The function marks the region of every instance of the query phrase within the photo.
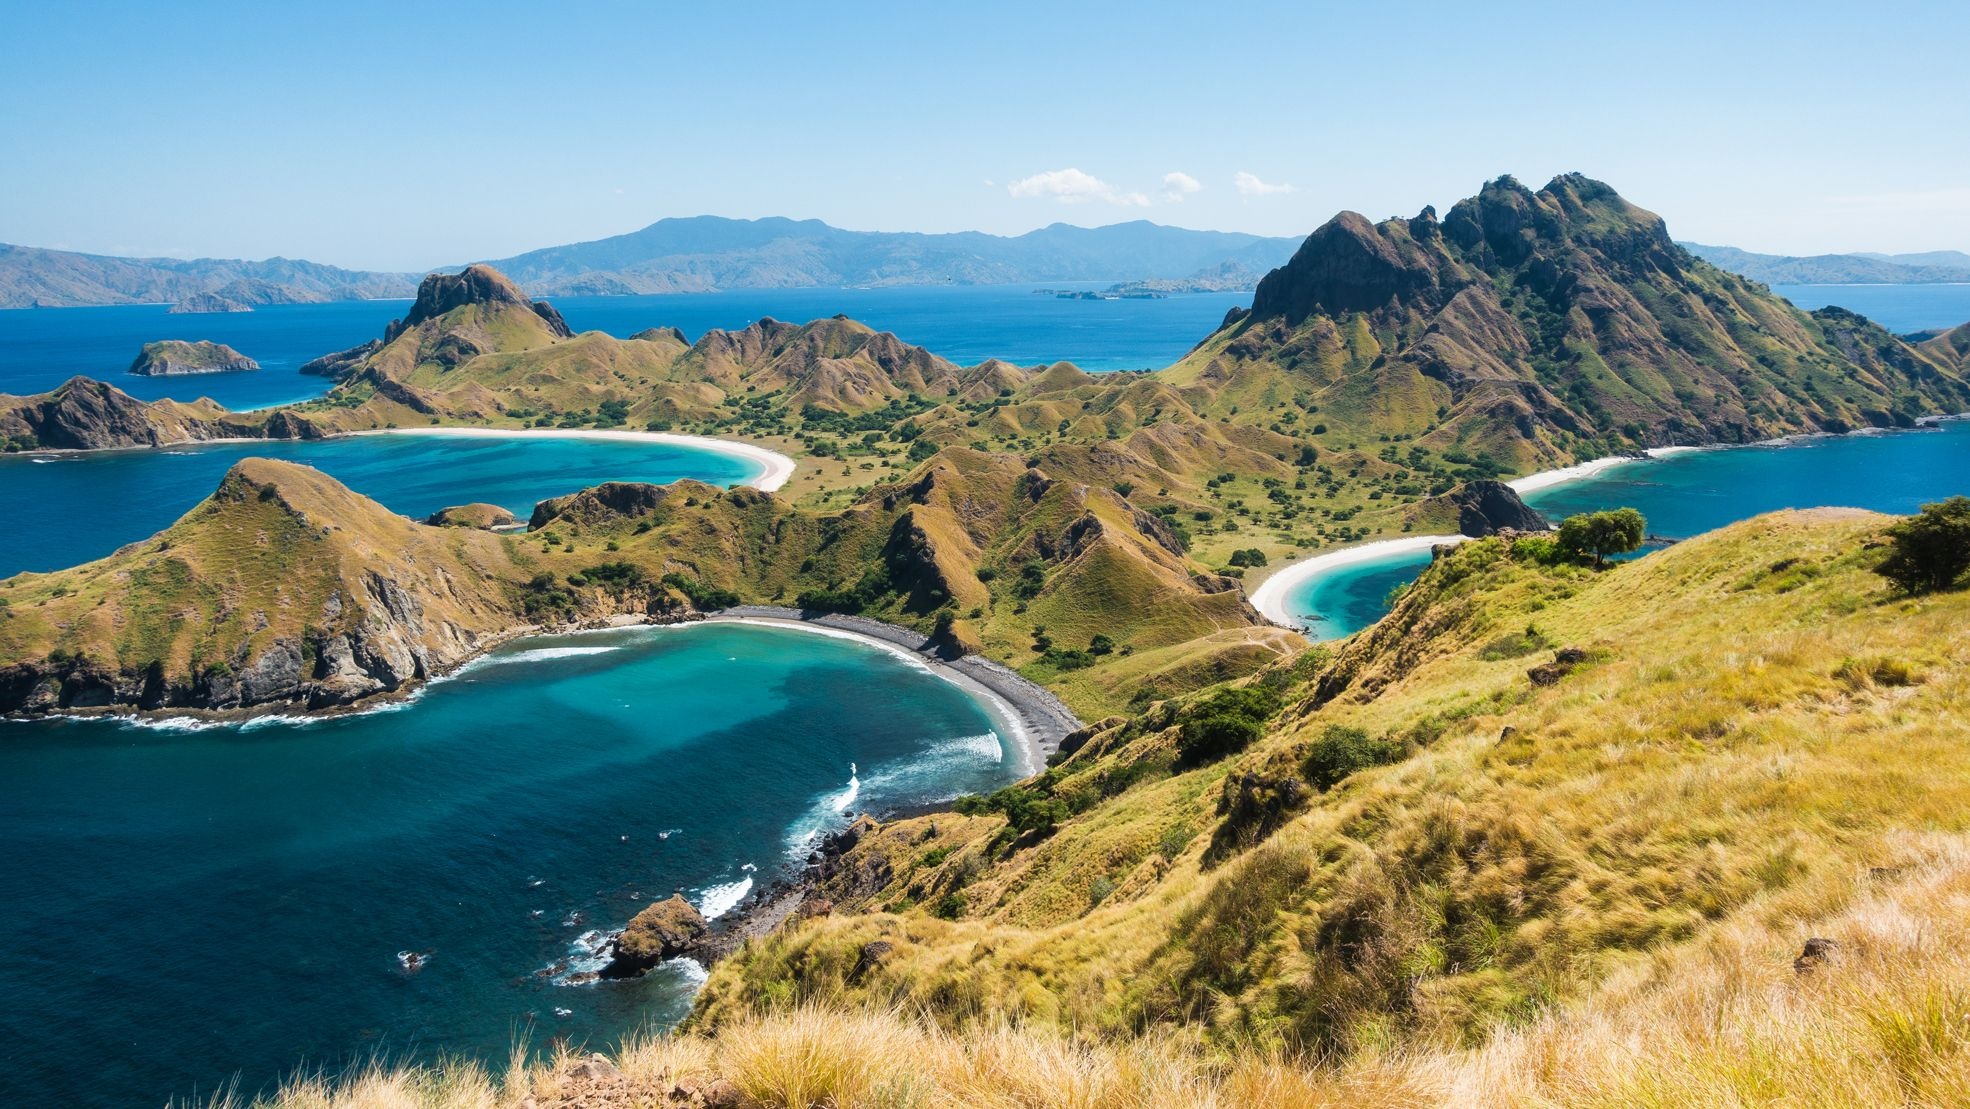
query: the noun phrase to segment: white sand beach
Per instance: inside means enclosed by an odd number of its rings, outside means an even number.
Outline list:
[[[1392,555],[1428,550],[1437,545],[1448,545],[1463,542],[1467,537],[1460,535],[1424,535],[1382,540],[1327,552],[1284,566],[1263,581],[1250,596],[1251,605],[1270,621],[1281,626],[1298,629],[1302,625],[1287,611],[1286,600],[1304,583],[1323,574],[1347,566],[1372,561]]]
[[[665,444],[712,451],[756,463],[763,468],[761,474],[743,484],[765,492],[773,492],[782,487],[795,471],[796,463],[785,455],[751,443],[703,436],[621,429],[516,429],[461,427],[430,427],[370,430],[346,433],[353,436],[397,435],[532,439],[552,438],[606,440]]]

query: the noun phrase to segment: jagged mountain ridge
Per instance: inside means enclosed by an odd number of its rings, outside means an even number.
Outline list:
[[[1439,220],[1434,210],[1377,224],[1344,212],[1310,235],[1291,261],[1261,281],[1250,313],[1235,315],[1167,376],[1238,402],[1283,389],[1363,432],[1412,438],[1430,448],[1484,451],[1515,469],[1634,446],[1755,440],[1792,432],[1906,424],[1917,416],[1970,409],[1962,364],[1935,347],[1914,347],[1857,315],[1833,308],[1804,314],[1760,286],[1704,263],[1671,241],[1662,220],[1586,177],[1564,174],[1536,193],[1508,177],[1495,180]]]

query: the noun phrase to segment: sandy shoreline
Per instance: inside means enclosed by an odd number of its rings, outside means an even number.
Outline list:
[[[545,439],[551,438],[653,443],[698,449],[742,459],[760,465],[763,473],[741,484],[766,492],[779,490],[793,474],[796,464],[791,458],[763,447],[741,441],[675,433],[614,429],[522,429],[463,427],[430,427],[426,428],[395,428],[348,432],[330,438],[389,435],[434,436],[469,438]]]
[[[1285,565],[1265,579],[1249,596],[1250,604],[1272,623],[1301,631],[1305,626],[1288,612],[1285,602],[1302,584],[1333,570],[1394,555],[1463,542],[1469,537],[1459,535],[1425,535],[1385,539],[1331,551]],[[1591,477],[1618,466],[1706,448],[1682,447],[1649,448],[1642,456],[1628,455],[1604,457],[1511,480],[1505,483],[1521,495]]]
[[[854,639],[907,659],[978,698],[1019,754],[1022,774],[1029,775],[1045,769],[1047,758],[1058,749],[1061,739],[1084,724],[1049,691],[1004,666],[972,654],[951,660],[934,653],[926,636],[910,629],[867,618],[834,614],[806,615],[796,609],[767,606],[739,606],[710,615],[700,623],[749,623]]]
[[[473,427],[429,427],[421,428],[388,428],[334,433],[314,442],[356,437],[390,435],[501,438],[569,438],[654,443],[700,449],[742,459],[762,466],[761,474],[740,484],[770,493],[782,488],[797,467],[793,459],[770,449],[742,441],[665,432],[589,429],[520,429]],[[162,451],[218,446],[308,442],[312,440],[233,436],[170,442],[149,446],[89,448],[43,448],[19,453],[19,457]]]
[[[1382,540],[1331,551],[1286,565],[1263,581],[1248,597],[1253,607],[1274,624],[1299,630],[1305,626],[1287,611],[1285,603],[1300,585],[1321,575],[1346,566],[1377,560],[1391,555],[1429,550],[1432,546],[1462,543],[1467,537],[1460,535],[1424,535]]]

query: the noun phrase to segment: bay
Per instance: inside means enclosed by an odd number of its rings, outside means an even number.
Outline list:
[[[0,1104],[155,1104],[238,1079],[249,1094],[298,1066],[333,1068],[353,1060],[467,1054],[499,1062],[513,1042],[539,1046],[554,1038],[603,1045],[634,1029],[668,1024],[684,1013],[699,976],[690,963],[670,963],[638,981],[568,985],[568,973],[595,966],[594,937],[676,890],[713,911],[770,882],[850,809],[883,811],[995,788],[1023,772],[980,703],[916,663],[860,642],[771,627],[717,624],[625,630],[514,642],[399,708],[314,722],[174,729],[105,720],[0,724],[0,1025],[10,1064],[0,1070]],[[415,974],[398,962],[402,951],[430,953]]]

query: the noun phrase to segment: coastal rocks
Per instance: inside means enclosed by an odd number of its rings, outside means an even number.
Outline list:
[[[300,365],[298,373],[323,376],[339,381],[354,375],[370,357],[383,347],[382,340],[373,339],[354,347],[322,356]]]
[[[500,506],[484,503],[474,503],[466,505],[447,507],[432,514],[423,521],[427,525],[445,527],[462,527],[486,530],[493,530],[517,526],[518,520],[511,512]]]
[[[1459,513],[1459,533],[1474,538],[1489,536],[1508,529],[1521,532],[1539,532],[1549,530],[1550,524],[1543,515],[1526,505],[1515,490],[1505,483],[1493,480],[1479,480],[1464,484],[1444,495]]]
[[[698,910],[680,895],[673,894],[670,898],[648,905],[635,916],[614,943],[611,963],[600,973],[607,978],[633,977],[647,971],[665,960],[691,954],[697,951],[709,933],[709,924]]]
[[[256,371],[261,368],[257,362],[226,345],[207,341],[164,340],[144,344],[138,356],[134,359],[127,372],[136,376],[173,376]]]

